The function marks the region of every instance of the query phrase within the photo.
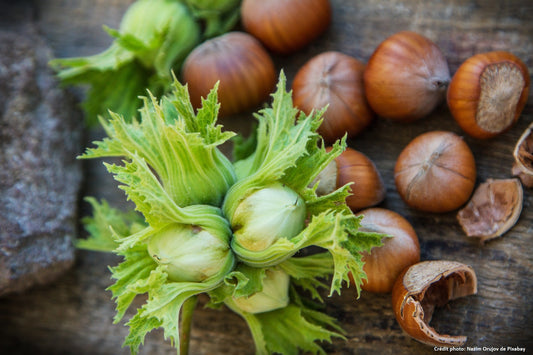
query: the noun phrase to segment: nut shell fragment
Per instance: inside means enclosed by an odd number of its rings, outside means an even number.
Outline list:
[[[521,182],[515,178],[510,179],[489,179],[477,188],[468,204],[458,212],[457,218],[461,226],[468,237],[479,237],[481,242],[501,236],[515,225],[521,213],[523,202],[523,192]]]
[[[512,175],[519,177],[525,187],[533,187],[533,122],[524,132],[519,139],[515,147],[513,154],[515,161],[512,171]]]
[[[439,334],[434,328],[429,325],[435,308],[443,306],[451,300],[477,293],[477,278],[473,269],[469,266],[458,262],[441,260],[435,261],[426,261],[415,264],[405,269],[397,279],[393,289],[392,298],[393,307],[397,321],[405,332],[422,343],[435,346],[450,346],[463,345],[466,341],[466,336],[455,336],[444,334]]]

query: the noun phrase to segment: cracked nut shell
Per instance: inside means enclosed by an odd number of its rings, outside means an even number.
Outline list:
[[[533,122],[523,133],[517,142],[513,154],[515,161],[513,165],[512,172],[513,175],[519,177],[525,187],[533,187]]]
[[[425,344],[436,346],[460,346],[466,342],[466,336],[456,336],[438,333],[434,328],[429,325],[435,308],[443,306],[451,300],[477,293],[477,278],[475,272],[470,266],[454,261],[437,260],[435,261],[426,261],[415,264],[405,269],[396,280],[392,294],[392,305],[397,320],[402,329],[413,338]]]
[[[522,211],[523,199],[523,191],[521,183],[516,177],[511,179],[489,179],[484,183],[479,185],[468,204],[458,212],[457,218],[462,228],[468,237],[479,237],[481,242],[501,236],[515,225]]]

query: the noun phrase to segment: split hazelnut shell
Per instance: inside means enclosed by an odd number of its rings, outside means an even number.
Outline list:
[[[521,182],[516,178],[510,179],[489,179],[484,183],[479,185],[468,204],[458,212],[457,218],[463,230],[468,237],[478,237],[483,242],[501,236],[514,226],[519,218],[522,210],[523,202],[523,191]]]
[[[466,336],[455,336],[444,334],[439,334],[434,328],[429,325],[435,308],[443,306],[451,300],[477,293],[477,278],[475,272],[470,266],[454,261],[437,260],[435,261],[426,261],[415,264],[405,269],[397,279],[392,292],[392,305],[397,320],[402,329],[409,335],[422,343],[434,346],[459,346],[464,344],[467,340]]]
[[[476,166],[473,153],[461,137],[452,132],[442,131],[432,131],[420,135],[411,141],[400,154],[395,165],[395,183],[399,194],[406,204],[415,209],[428,212],[441,213],[448,212],[457,209],[467,202],[473,191],[476,179]]]
[[[533,187],[533,122],[523,133],[517,142],[513,152],[513,156],[515,160],[512,170],[512,174],[519,177],[525,187]]]
[[[530,78],[527,67],[519,58],[509,52],[501,51],[495,51],[486,53],[480,53],[469,58],[458,68],[449,85],[447,93],[447,102],[451,113],[458,124],[468,135],[479,139],[486,139],[491,138],[506,131],[516,123],[527,101],[530,83]]]

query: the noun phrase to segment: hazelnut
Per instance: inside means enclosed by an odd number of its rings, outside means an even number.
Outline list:
[[[360,230],[388,235],[385,239],[384,237],[382,246],[372,248],[370,253],[364,253],[363,260],[365,264],[363,269],[367,277],[362,284],[362,289],[369,292],[384,293],[391,292],[395,281],[400,273],[407,267],[420,261],[420,248],[418,238],[414,229],[410,223],[401,215],[393,211],[381,208],[368,208],[356,214],[364,217],[362,218]]]
[[[516,123],[527,101],[530,83],[530,79],[527,67],[520,59],[510,53],[502,51],[491,52],[478,54],[466,60],[458,69],[452,79],[448,88],[447,97],[448,106],[455,120],[465,132],[475,138],[484,139],[493,137],[507,130]]]
[[[436,44],[427,38],[415,32],[405,31],[394,34],[383,41],[375,50],[368,62],[364,74],[364,82],[367,99],[372,109],[380,116],[399,122],[410,122],[421,118],[427,115],[432,111],[445,99],[446,89],[450,79],[449,69],[444,56]]]
[[[366,128],[375,117],[367,102],[364,94],[363,81],[363,73],[365,66],[362,62],[350,56],[337,52],[325,52],[310,59],[297,73],[292,84],[294,105],[308,114],[313,110],[328,107],[323,117],[323,121],[318,131],[327,143],[331,143],[345,136],[352,137],[358,134]]]
[[[331,22],[332,16],[330,0],[243,0],[241,7],[241,16],[244,29],[262,42],[271,51],[282,54],[288,54],[296,52],[304,47],[327,30]]]
[[[408,144],[400,154],[395,165],[395,182],[398,192],[407,205],[418,210],[439,213],[448,212],[456,209],[467,202],[474,188],[476,177],[476,167],[473,153],[461,137],[451,132],[441,131],[431,131],[417,137]]]
[[[337,157],[318,175],[316,179],[319,183],[317,190],[317,195],[324,195],[329,193],[349,183],[351,195],[346,198],[346,203],[354,212],[378,204],[384,200],[386,191],[382,178],[374,163],[364,154],[349,147]]]

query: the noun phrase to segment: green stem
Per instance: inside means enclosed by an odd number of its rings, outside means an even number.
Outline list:
[[[192,296],[185,301],[182,307],[182,311],[180,323],[180,355],[187,355],[189,350],[190,336],[192,317],[195,308],[198,300],[198,296]]]

